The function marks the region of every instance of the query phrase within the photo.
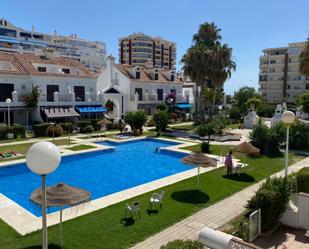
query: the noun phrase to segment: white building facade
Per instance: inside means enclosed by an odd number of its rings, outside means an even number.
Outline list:
[[[104,96],[104,100],[107,101],[106,96],[106,91],[115,92],[115,97],[118,93],[123,96],[123,102],[116,104],[121,107],[118,114],[123,114],[128,111],[133,111],[137,109],[144,109],[148,114],[153,115],[155,111],[155,107],[160,103],[165,102],[169,96],[175,95],[175,104],[184,102],[186,100],[182,93],[182,87],[183,83],[178,78],[173,70],[160,70],[156,68],[147,68],[140,66],[135,66],[124,64],[115,64],[114,58],[108,57],[106,67],[99,76],[97,80],[97,88]]]
[[[66,116],[63,110],[69,111],[67,117],[80,115],[76,113],[75,108],[81,106],[102,106],[102,96],[98,95],[96,85],[96,78],[82,64],[75,60],[66,58],[55,58],[47,56],[38,56],[30,54],[24,54],[0,52],[0,123],[8,121],[8,105],[6,101],[9,97],[12,101],[10,105],[10,117],[11,123],[18,123],[24,125],[29,125],[29,116],[34,121],[39,122],[54,117],[46,117],[43,112],[47,109],[57,109],[58,116],[62,114],[61,118],[65,119]],[[25,105],[25,96],[32,92],[33,86],[37,86],[39,90],[38,108],[27,108]]]

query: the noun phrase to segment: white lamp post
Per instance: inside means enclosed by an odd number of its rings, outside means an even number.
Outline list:
[[[10,98],[7,98],[6,101],[6,103],[8,107],[8,127],[10,127],[10,106],[11,102],[12,102]]]
[[[295,119],[295,114],[293,112],[289,111],[284,111],[282,114],[282,121],[286,124],[287,128],[286,141],[285,161],[285,177],[287,177],[288,173],[288,160],[289,142],[289,130],[290,126],[294,123]]]
[[[171,110],[171,114],[172,112],[172,107],[174,99],[172,98],[170,98],[170,103],[171,103],[170,105],[171,109],[170,107]]]
[[[38,142],[30,147],[27,153],[26,158],[26,162],[28,167],[32,172],[36,174],[41,175],[42,179],[42,248],[47,249],[48,247],[47,225],[46,208],[46,175],[52,172],[59,166],[61,159],[59,148],[53,144],[49,142]]]

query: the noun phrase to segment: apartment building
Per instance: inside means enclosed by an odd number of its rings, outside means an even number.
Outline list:
[[[29,124],[29,120],[39,122],[44,120],[47,121],[51,120],[62,121],[68,119],[75,119],[82,115],[83,107],[93,107],[94,112],[99,112],[96,114],[101,114],[104,110],[102,101],[103,97],[97,94],[96,79],[90,71],[83,65],[76,60],[68,58],[58,57],[53,57],[54,53],[39,56],[31,54],[27,54],[8,52],[0,52],[0,123],[7,123],[9,114],[11,123]],[[33,86],[37,86],[39,91],[38,108],[27,108],[25,104],[25,96],[32,91]],[[6,99],[11,99],[11,103],[6,103]],[[9,106],[10,112],[7,111]]]
[[[151,37],[142,33],[135,33],[133,34],[119,39],[119,60],[120,64],[126,64],[136,66],[144,66],[151,65],[154,67],[167,69],[172,70],[176,69],[176,42],[167,41],[160,37]]]
[[[56,31],[52,34],[46,34],[35,31],[34,27],[29,31],[17,27],[5,19],[0,19],[0,51],[15,52],[30,53],[39,55],[44,54],[44,51],[54,52],[58,56],[75,59],[81,62],[84,66],[92,71],[98,72],[105,66],[106,54],[106,47],[104,43],[95,41],[89,41],[84,39],[78,38],[76,34],[72,34],[69,36],[58,35]]]
[[[295,43],[289,43],[287,47],[263,49],[263,54],[260,58],[259,73],[259,86],[260,84],[259,92],[265,96],[266,100],[273,103],[281,103],[285,102],[290,103],[294,103],[297,96],[302,93],[309,90],[309,77],[302,76],[299,72],[299,56],[301,52],[305,47],[306,42],[297,42]]]
[[[176,98],[173,99],[175,105],[188,102],[182,91],[183,82],[177,77],[176,73],[172,70],[152,68],[123,64],[116,64],[114,57],[108,57],[106,67],[99,76],[97,82],[97,89],[103,94],[105,102],[111,100],[115,105],[115,110],[111,117],[118,118],[127,111],[133,111],[139,109],[145,110],[148,114],[153,115],[155,112],[156,105],[166,101],[168,97],[172,95]]]

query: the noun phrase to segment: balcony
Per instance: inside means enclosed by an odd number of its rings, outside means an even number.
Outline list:
[[[130,101],[135,101],[139,103],[161,103],[165,101],[167,94],[165,93],[164,92],[163,97],[161,100],[158,99],[158,95],[154,94],[144,94],[143,93],[141,101],[139,98],[139,96],[138,94],[132,95],[130,97]],[[177,95],[176,97],[176,101],[178,102],[182,102],[187,100],[186,96],[181,95]]]

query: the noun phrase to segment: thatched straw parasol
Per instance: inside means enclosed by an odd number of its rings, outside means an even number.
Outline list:
[[[233,151],[241,153],[246,155],[253,156],[259,156],[260,154],[260,149],[259,149],[255,147],[249,143],[248,142],[244,142],[232,148]]]
[[[98,124],[101,125],[108,125],[112,124],[112,122],[106,118],[104,117],[102,120],[98,121]]]
[[[48,187],[46,191],[46,195],[47,207],[61,207],[60,212],[60,247],[62,243],[62,208],[65,206],[72,206],[90,201],[90,192],[84,190],[79,188],[69,186],[63,183],[58,184],[53,186]],[[40,205],[42,204],[42,191],[40,188],[32,192],[30,197],[31,201],[32,201]]]
[[[209,157],[202,153],[198,152],[199,153],[194,153],[187,156],[181,159],[181,160],[183,163],[197,166],[198,172],[197,183],[198,188],[199,186],[199,181],[200,167],[215,167],[217,164],[217,162],[213,159]]]

